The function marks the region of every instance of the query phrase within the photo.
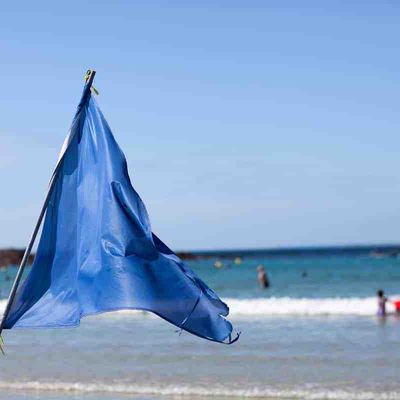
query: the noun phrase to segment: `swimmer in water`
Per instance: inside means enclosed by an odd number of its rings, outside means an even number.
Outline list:
[[[270,285],[265,269],[262,265],[259,265],[257,268],[257,277],[259,284],[262,289],[265,289],[269,287]]]
[[[378,310],[377,315],[380,317],[385,317],[386,315],[386,304],[389,300],[388,299],[384,294],[384,291],[382,290],[378,290],[377,293],[378,306]]]

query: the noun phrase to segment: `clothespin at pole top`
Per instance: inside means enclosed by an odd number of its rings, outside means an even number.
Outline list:
[[[86,83],[88,82],[92,73],[92,70],[88,69],[90,70],[87,70],[86,75],[85,73],[84,79]],[[99,95],[99,93],[97,89],[96,89],[92,84],[91,89],[96,95]]]

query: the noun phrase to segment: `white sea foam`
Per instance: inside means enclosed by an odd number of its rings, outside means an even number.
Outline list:
[[[231,310],[231,315],[250,315],[267,316],[282,315],[297,316],[340,315],[369,316],[375,315],[377,310],[377,302],[375,297],[363,298],[296,298],[284,297],[278,298],[274,297],[265,299],[225,299]],[[395,308],[389,303],[387,308],[389,312],[393,312]]]
[[[234,397],[276,399],[334,400],[396,400],[400,399],[400,392],[382,392],[347,390],[314,389],[285,389],[265,388],[233,389],[221,386],[215,387],[206,387],[183,385],[153,385],[127,384],[112,383],[108,384],[101,383],[65,382],[41,382],[37,381],[15,382],[0,381],[0,390],[5,391],[13,390],[24,391],[44,391],[65,392],[88,393],[109,393],[125,395],[127,394],[175,396],[186,396],[191,399],[194,396],[218,396],[230,398]]]
[[[376,314],[377,308],[377,302],[375,297],[361,298],[301,298],[279,297],[248,299],[227,298],[223,300],[229,305],[230,311],[230,315],[235,316],[315,316],[325,316],[329,315],[336,316],[372,316]],[[141,316],[143,311],[122,310],[115,313],[102,314],[105,318],[117,314],[127,314]],[[0,300],[0,314],[4,311],[6,300]],[[387,307],[388,312],[394,312],[394,307],[389,303]],[[400,299],[400,294],[392,297]]]

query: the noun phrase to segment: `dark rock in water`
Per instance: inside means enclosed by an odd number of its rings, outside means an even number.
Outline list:
[[[11,249],[0,249],[0,267],[13,265],[14,266],[19,266],[24,254],[25,249],[15,249],[9,248]],[[188,252],[181,252],[176,254],[182,259],[185,260],[194,260],[198,258],[198,255]],[[32,264],[34,259],[35,254],[30,254],[28,264]]]
[[[0,267],[13,265],[14,266],[19,266],[24,254],[25,249],[15,249],[9,248],[11,249],[0,249]],[[203,257],[193,253],[189,252],[178,252],[177,254],[181,259],[186,260],[195,260]],[[28,264],[32,264],[34,259],[35,254],[31,254],[29,258]]]
[[[25,249],[0,249],[0,266],[19,265],[23,257]],[[29,256],[28,264],[32,264],[32,263],[34,259],[34,253]]]
[[[200,258],[197,255],[189,252],[179,252],[178,251],[177,256],[183,260],[194,260]]]

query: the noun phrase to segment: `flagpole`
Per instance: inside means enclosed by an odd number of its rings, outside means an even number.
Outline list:
[[[57,180],[55,179],[62,163],[59,161],[50,181],[49,185],[43,205],[29,242],[26,248],[10,293],[0,326],[0,338],[4,327],[5,322],[9,313],[25,268],[29,259],[33,246],[48,206],[53,189]],[[92,70],[88,70],[85,76],[85,89],[82,95],[82,100],[87,95],[87,91],[91,90],[92,85],[96,72]]]

